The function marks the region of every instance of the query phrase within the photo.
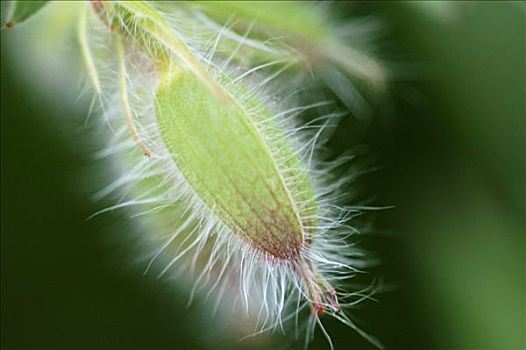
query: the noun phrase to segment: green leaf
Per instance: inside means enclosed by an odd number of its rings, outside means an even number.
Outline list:
[[[13,4],[14,8],[10,17],[5,25],[6,28],[10,28],[14,25],[20,23],[24,21],[33,15],[40,10],[43,6],[50,1],[17,1]]]

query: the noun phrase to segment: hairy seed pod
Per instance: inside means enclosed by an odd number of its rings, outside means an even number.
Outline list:
[[[208,89],[190,71],[179,68],[163,80],[156,93],[156,114],[163,141],[170,153],[174,162],[190,185],[203,200],[229,228],[247,242],[256,251],[273,259],[296,262],[300,253],[301,247],[305,245],[304,227],[313,225],[302,218],[311,216],[307,211],[312,211],[314,200],[313,188],[305,170],[300,167],[298,158],[283,138],[277,125],[268,125],[264,128],[255,128],[256,123],[272,118],[271,112],[263,107],[251,115],[247,114],[246,109],[251,106],[241,106],[236,103],[226,104],[214,97]],[[288,162],[287,166],[295,165],[297,181],[289,185],[285,181],[280,166],[268,144],[271,139],[281,144],[274,146]],[[298,206],[294,193],[306,197],[302,206]]]

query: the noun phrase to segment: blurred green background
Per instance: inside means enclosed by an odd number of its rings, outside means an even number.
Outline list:
[[[338,4],[343,13],[380,17],[387,31],[382,43],[385,58],[407,63],[396,67],[401,76],[392,84],[389,104],[378,107],[368,123],[349,119],[341,123],[339,133],[350,135],[330,144],[339,149],[365,144],[382,169],[363,179],[363,192],[375,197],[375,203],[397,207],[374,215],[378,234],[363,242],[383,260],[375,272],[397,287],[378,296],[379,303],[366,303],[354,313],[360,324],[392,349],[526,349],[526,173],[525,138],[526,104],[526,8],[521,2],[409,3],[369,3]],[[68,98],[61,106],[50,95],[61,92],[36,90],[28,79],[21,79],[14,67],[18,55],[7,48],[13,30],[2,30],[1,84],[1,349],[181,349],[250,348],[255,344],[220,339],[214,326],[201,320],[197,307],[186,308],[187,297],[170,291],[168,285],[127,266],[130,252],[124,238],[131,222],[123,215],[115,212],[93,221],[84,220],[101,206],[91,202],[88,195],[101,185],[83,180],[85,173],[96,174],[100,169],[91,156],[97,148],[97,133],[85,125],[85,105],[73,107]],[[327,321],[337,349],[373,349],[353,331],[335,322]],[[311,349],[328,348],[318,333]]]

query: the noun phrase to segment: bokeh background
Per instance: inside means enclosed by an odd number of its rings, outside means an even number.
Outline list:
[[[381,43],[383,55],[393,61],[398,75],[390,87],[390,99],[377,107],[367,122],[350,118],[341,122],[339,133],[345,135],[330,144],[339,149],[364,145],[381,169],[364,177],[360,185],[366,195],[374,197],[374,204],[396,207],[374,214],[376,233],[363,241],[383,262],[371,272],[382,277],[390,288],[354,312],[359,323],[392,349],[526,349],[526,173],[525,131],[526,111],[526,8],[522,2],[376,2],[338,4],[342,16],[371,16],[381,19],[385,31]],[[88,198],[96,187],[98,166],[92,156],[98,141],[96,132],[85,125],[87,106],[64,95],[62,103],[56,103],[59,90],[35,85],[28,74],[19,74],[18,54],[10,43],[22,27],[2,31],[1,79],[1,349],[247,349],[257,345],[219,338],[216,325],[204,321],[198,306],[186,308],[187,296],[171,290],[168,284],[142,275],[141,271],[128,266],[129,245],[124,238],[131,226],[127,216],[117,212],[86,222],[87,217],[101,207]],[[327,321],[337,349],[372,349],[371,345],[345,326]],[[46,75],[45,67],[26,67],[35,78]],[[327,344],[318,333],[311,349],[326,349]],[[56,79],[76,79],[74,73],[66,72]],[[93,182],[82,180],[89,173]]]

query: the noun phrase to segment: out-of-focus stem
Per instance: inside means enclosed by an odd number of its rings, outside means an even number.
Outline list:
[[[80,11],[81,11],[77,29],[78,38],[82,56],[85,65],[90,79],[97,94],[101,94],[101,87],[97,71],[94,62],[93,57],[90,50],[87,37],[87,25],[88,5],[83,4]]]
[[[125,118],[130,132],[135,140],[137,144],[142,150],[147,157],[151,157],[151,154],[142,141],[139,133],[135,125],[129,102],[128,94],[127,92],[126,77],[125,54],[121,34],[116,30],[113,36],[118,59],[119,81],[119,92],[122,112]]]

